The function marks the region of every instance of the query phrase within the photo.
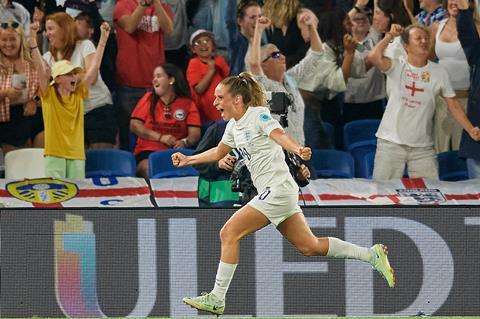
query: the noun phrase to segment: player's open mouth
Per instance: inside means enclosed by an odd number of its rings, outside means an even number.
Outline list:
[[[75,87],[76,83],[76,81],[71,81],[70,83],[72,87]]]

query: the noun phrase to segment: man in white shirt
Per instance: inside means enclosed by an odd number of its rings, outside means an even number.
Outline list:
[[[268,44],[261,47],[260,41],[262,33],[272,23],[268,17],[262,17],[257,20],[249,58],[249,70],[263,86],[266,91],[277,92],[286,92],[292,96],[292,102],[287,114],[288,126],[285,131],[296,139],[302,146],[305,140],[304,129],[304,119],[305,105],[300,93],[299,88],[309,91],[313,91],[320,88],[327,88],[338,92],[346,90],[345,78],[342,68],[324,58],[324,47],[317,30],[318,20],[311,10],[304,9],[298,18],[300,24],[306,37],[310,40],[310,49],[302,60],[287,71],[285,57],[274,44]],[[356,43],[350,35],[348,41],[348,48],[351,58],[345,67],[345,72],[349,75]]]
[[[435,99],[439,94],[444,98],[450,111],[455,119],[474,140],[480,140],[480,129],[473,126],[466,116],[465,112],[456,99],[447,74],[443,67],[428,60],[429,48],[429,34],[425,26],[411,25],[404,30],[401,26],[393,24],[391,29],[372,51],[369,56],[373,65],[386,74],[391,83],[389,102],[376,135],[378,139],[373,176],[374,180],[385,180],[401,178],[407,165],[409,177],[421,177],[431,179],[438,179],[438,165],[434,148],[432,134],[433,117],[435,110]],[[385,56],[384,52],[390,41],[401,34],[407,54],[407,59],[392,59]]]

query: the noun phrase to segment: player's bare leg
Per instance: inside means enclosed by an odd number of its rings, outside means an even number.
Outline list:
[[[297,213],[288,218],[279,225],[278,229],[286,239],[290,242],[305,256],[327,256],[336,258],[353,259],[359,260],[370,263],[374,269],[378,271],[385,279],[392,289],[395,285],[395,280],[393,270],[390,265],[387,257],[388,253],[386,246],[378,243],[370,248],[361,247],[351,243],[332,237],[316,237],[312,232],[306,221],[303,213]]]
[[[264,227],[269,224],[269,220],[262,213],[248,205],[245,205],[233,215],[225,224],[220,232],[221,246],[221,256],[214,287],[210,293],[204,293],[200,296],[191,298],[188,297],[183,299],[183,302],[197,309],[209,312],[218,316],[223,314],[225,306],[225,296],[235,271],[237,265],[239,261],[240,249],[240,240],[250,234]]]

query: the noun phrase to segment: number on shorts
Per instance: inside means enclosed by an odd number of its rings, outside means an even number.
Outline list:
[[[259,194],[258,198],[261,200],[265,200],[266,198],[271,192],[269,189],[266,189],[266,190]]]

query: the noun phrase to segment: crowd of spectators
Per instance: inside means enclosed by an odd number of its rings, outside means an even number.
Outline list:
[[[147,177],[147,157],[153,151],[174,148],[195,148],[199,142],[202,148],[210,144],[200,141],[209,124],[221,125],[221,115],[214,105],[216,86],[225,78],[246,71],[252,73],[267,92],[282,92],[290,96],[284,127],[299,143],[314,148],[342,148],[343,124],[360,119],[381,119],[374,175],[377,180],[402,177],[407,166],[411,177],[439,178],[435,154],[451,150],[460,150],[459,154],[466,158],[471,178],[480,178],[480,112],[479,89],[480,25],[476,0],[336,0],[111,0],[0,0],[0,141],[3,154],[21,147],[44,147],[52,170],[60,166],[58,158],[65,160],[73,171],[82,170],[85,148],[119,148],[135,152],[138,176]],[[331,123],[335,130],[334,140],[328,140],[323,121]],[[83,175],[53,172],[52,178]]]

